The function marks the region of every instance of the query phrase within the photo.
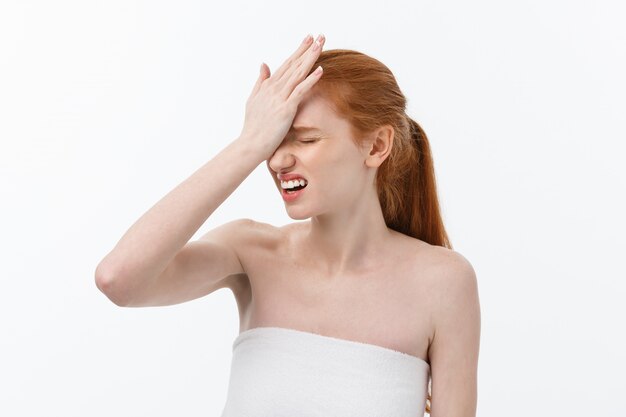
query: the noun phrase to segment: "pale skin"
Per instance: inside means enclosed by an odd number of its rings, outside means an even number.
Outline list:
[[[430,364],[432,377],[432,398],[431,417],[476,416],[477,370],[480,333],[480,311],[476,276],[470,263],[459,253],[395,232],[386,226],[374,185],[375,173],[393,147],[394,129],[385,125],[368,135],[361,149],[353,144],[348,122],[338,116],[314,87],[321,74],[306,76],[322,50],[325,39],[319,36],[316,42],[305,41],[273,75],[265,64],[246,104],[246,119],[240,136],[159,201],[132,226],[96,269],[96,285],[117,305],[131,307],[171,305],[206,296],[221,288],[229,288],[236,298],[240,317],[240,331],[261,327],[284,327],[377,345],[408,353]],[[196,241],[189,241],[202,224],[260,163],[265,162],[279,193],[281,188],[275,174],[298,173],[309,182],[299,199],[284,204],[288,215],[297,222],[281,227],[246,219],[234,220],[209,231]],[[298,128],[309,126],[316,131],[303,131]]]

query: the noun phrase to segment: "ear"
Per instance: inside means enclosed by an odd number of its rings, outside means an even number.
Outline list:
[[[379,167],[389,155],[393,146],[394,130],[391,125],[383,125],[375,130],[371,135],[370,139],[367,143],[365,159],[365,165],[374,168]]]

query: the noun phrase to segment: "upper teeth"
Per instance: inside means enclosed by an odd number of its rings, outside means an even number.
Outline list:
[[[303,186],[307,184],[307,181],[303,179],[302,179],[297,180],[281,181],[281,187],[284,189],[290,189],[299,186]]]

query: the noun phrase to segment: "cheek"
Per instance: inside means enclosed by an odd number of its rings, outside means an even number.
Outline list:
[[[343,189],[351,183],[359,179],[354,177],[359,175],[359,168],[362,167],[363,162],[359,153],[358,155],[351,149],[347,149],[340,147],[321,147],[303,157],[302,161],[307,170],[311,174],[311,179],[321,186],[321,190],[332,192],[333,189],[339,188]],[[326,187],[331,187],[331,189],[325,190]]]
[[[354,167],[350,168],[351,166],[346,164],[344,160],[338,160],[333,163],[331,161],[319,170],[316,173],[315,177],[319,186],[318,190],[328,196],[329,201],[330,203],[335,196],[340,196],[355,190],[358,192],[359,187],[358,178],[354,175],[356,174]]]
[[[327,170],[339,175],[353,177],[358,173],[359,166],[360,168],[363,162],[360,155],[356,155],[352,152],[341,150],[328,155],[320,165],[325,165]]]

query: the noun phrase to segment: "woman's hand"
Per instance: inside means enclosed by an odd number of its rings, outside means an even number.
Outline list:
[[[269,159],[281,143],[288,132],[294,120],[299,104],[304,96],[320,78],[322,74],[321,67],[305,78],[321,52],[325,40],[324,36],[320,34],[314,43],[312,36],[308,36],[297,49],[274,74],[270,76],[270,69],[264,62],[261,67],[260,75],[246,103],[246,111],[243,129],[238,139],[261,153],[264,160]]]

